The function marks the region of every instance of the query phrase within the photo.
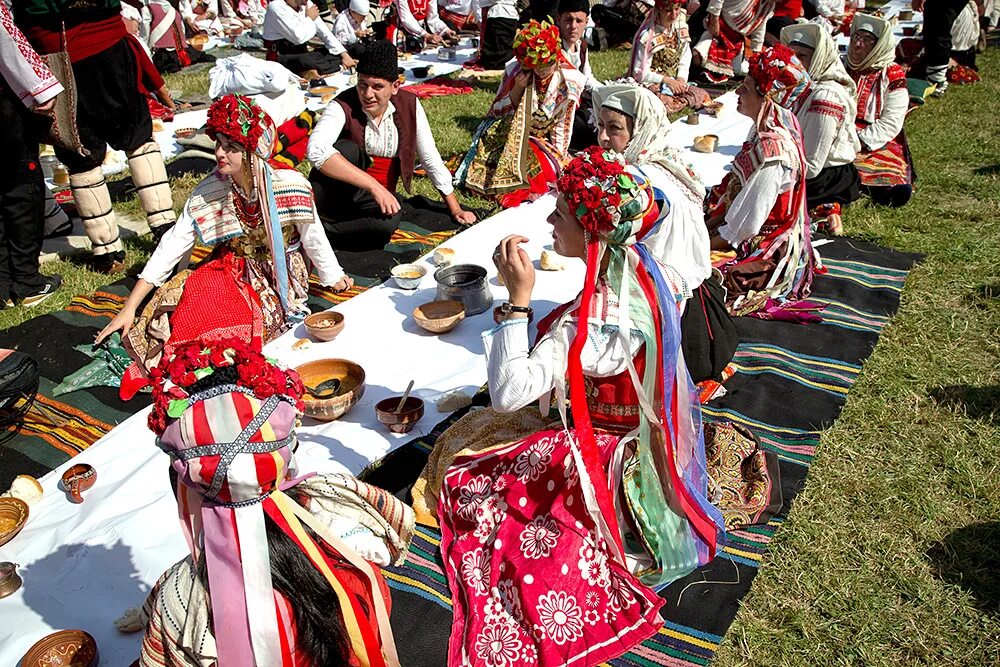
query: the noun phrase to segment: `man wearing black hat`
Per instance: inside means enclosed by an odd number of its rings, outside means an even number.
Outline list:
[[[557,16],[557,22],[562,43],[563,53],[566,59],[586,77],[585,91],[575,113],[570,148],[574,150],[581,150],[597,144],[596,130],[590,124],[591,111],[590,94],[597,81],[594,77],[588,60],[587,45],[584,35],[589,19],[590,5],[589,0],[559,0]]]
[[[334,249],[356,251],[378,249],[387,244],[400,222],[400,204],[395,194],[397,183],[401,180],[409,193],[415,165],[418,159],[428,177],[442,196],[453,219],[462,225],[475,222],[475,215],[462,209],[453,191],[452,178],[437,149],[424,111],[417,97],[400,86],[396,46],[382,39],[369,45],[357,66],[358,84],[342,93],[329,104],[310,136],[307,154],[314,167],[310,175],[318,211]]]

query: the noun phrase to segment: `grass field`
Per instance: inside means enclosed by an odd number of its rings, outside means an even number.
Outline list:
[[[898,211],[854,205],[845,216],[848,234],[876,243],[926,255],[908,279],[900,313],[889,326],[851,393],[843,415],[824,437],[807,485],[777,537],[750,594],[716,659],[716,665],[1000,665],[1000,271],[996,264],[1000,250],[1000,120],[1000,53],[994,48],[980,59],[985,81],[974,86],[954,87],[943,100],[933,100],[906,122],[920,177],[913,202]],[[471,94],[424,102],[442,154],[462,151],[491,99],[496,81],[480,83]],[[66,282],[62,293],[45,304],[47,310],[64,307],[74,294],[91,291],[109,280],[73,262],[47,264],[45,272],[61,272]],[[626,52],[593,54],[597,77],[616,76],[625,69]],[[171,78],[170,88],[205,91],[208,79],[204,71]],[[129,242],[130,270],[135,270],[152,248],[147,240]],[[9,326],[44,311],[16,309],[0,314],[0,326]],[[196,179],[189,177],[174,181],[174,202],[180,206]],[[421,181],[418,191],[432,193],[427,181]],[[122,208],[135,215],[139,209],[132,203]]]

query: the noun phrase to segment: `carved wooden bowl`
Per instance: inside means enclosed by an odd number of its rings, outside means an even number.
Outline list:
[[[312,396],[307,392],[303,399],[306,415],[322,421],[333,421],[344,415],[360,401],[365,391],[365,373],[362,367],[354,362],[342,359],[325,359],[306,363],[296,368],[305,386],[318,387],[329,380],[337,379],[341,382],[338,395],[329,398],[321,399]]]
[[[417,306],[413,312],[414,320],[423,328],[431,333],[440,334],[454,329],[465,317],[466,312],[464,304],[456,300],[437,300]]]
[[[29,515],[29,506],[23,501],[16,498],[0,498],[0,547],[10,541],[21,531],[25,524]]]
[[[22,658],[21,667],[96,667],[99,663],[99,654],[96,642],[90,634],[82,630],[61,630],[45,637],[34,644]]]

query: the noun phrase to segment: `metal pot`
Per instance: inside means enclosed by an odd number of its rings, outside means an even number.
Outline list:
[[[491,307],[493,302],[493,297],[486,278],[487,272],[485,268],[472,264],[461,264],[438,269],[433,276],[438,283],[436,300],[453,300],[460,301],[465,307],[467,315],[474,315],[485,311]]]

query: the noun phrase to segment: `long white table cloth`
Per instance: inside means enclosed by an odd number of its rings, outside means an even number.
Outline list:
[[[0,604],[0,665],[15,665],[32,643],[58,629],[81,628],[96,637],[104,665],[127,665],[138,656],[142,633],[123,635],[112,624],[127,607],[139,606],[162,572],[187,553],[167,475],[168,458],[156,448],[146,424],[148,408],[130,418],[75,458],[42,478],[45,496],[36,504],[22,533],[0,550],[0,559],[20,563],[25,586]],[[333,308],[345,315],[346,327],[335,340],[296,351],[291,346],[306,334],[300,325],[269,345],[266,352],[293,367],[312,360],[335,357],[350,359],[365,368],[368,383],[362,401],[336,422],[321,423],[306,419],[299,435],[298,463],[300,471],[356,472],[410,439],[427,433],[446,415],[435,410],[435,401],[446,392],[460,390],[472,393],[487,381],[481,334],[493,326],[491,310],[466,319],[454,331],[438,336],[422,331],[411,318],[413,307],[435,298],[434,270],[426,257],[418,261],[429,269],[417,291],[402,291],[389,283],[369,290]],[[508,234],[522,234],[531,240],[524,247],[536,263],[543,248],[551,248],[551,228],[546,221],[555,201],[547,195],[538,201],[502,212],[458,234],[442,246],[456,249],[455,263],[476,263],[488,269],[491,290],[497,303],[507,297],[506,288],[498,285],[491,255],[498,242]],[[717,119],[703,114],[697,126],[678,121],[670,127],[674,145],[689,149],[696,135],[717,134],[721,140],[714,154],[684,153],[709,187],[719,182],[747,135],[752,121],[738,114],[734,92],[718,98],[724,106]],[[401,393],[411,378],[415,381],[414,394],[425,400],[426,414],[409,435],[391,435],[375,418],[374,406],[380,399]],[[577,295],[583,279],[583,263],[566,259],[566,271],[539,272],[533,300],[537,318]],[[97,481],[81,505],[72,505],[58,485],[63,472],[74,463],[89,463],[99,471]]]

